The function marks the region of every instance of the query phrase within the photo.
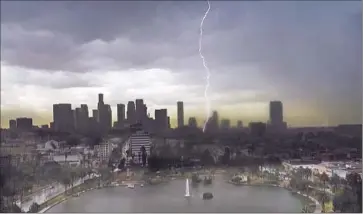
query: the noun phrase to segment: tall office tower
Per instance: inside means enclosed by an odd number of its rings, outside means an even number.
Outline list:
[[[49,128],[50,126],[50,129],[54,130],[55,126],[54,128],[54,122],[50,122],[49,126],[50,124]]]
[[[269,121],[272,126],[281,126],[283,123],[283,105],[281,101],[271,101],[269,107],[269,109],[270,121]]]
[[[167,109],[159,109],[161,110],[161,114],[163,119],[162,120],[163,128],[166,129],[169,127],[169,121],[167,111]]]
[[[147,112],[147,106],[145,103],[143,106],[143,113],[142,114],[145,119],[149,117],[148,113]]]
[[[88,106],[85,104],[81,104],[81,108],[82,112],[81,115],[82,131],[83,133],[87,133],[89,130],[89,113]]]
[[[123,104],[117,104],[117,123],[120,125],[124,123],[126,118],[125,117],[125,105]]]
[[[103,94],[99,94],[98,97],[98,120],[100,128],[103,131],[101,132],[106,132],[110,130],[112,127],[112,115],[110,117],[110,112],[112,114],[111,110],[110,105],[104,103],[104,98]]]
[[[212,115],[209,119],[206,127],[206,131],[210,132],[217,131],[218,131],[219,127],[219,118],[218,113],[217,111],[213,111]]]
[[[168,115],[167,119],[168,123],[167,121],[167,128],[170,129],[171,128],[170,117]]]
[[[32,118],[28,118],[22,117],[24,118],[16,118],[16,126],[18,130],[26,131],[30,131],[33,127],[33,123]]]
[[[112,113],[111,106],[108,104],[107,103],[104,107],[105,113],[105,127],[107,130],[108,132],[112,127]]]
[[[92,118],[96,121],[98,121],[98,110],[97,109],[93,109],[92,112]]]
[[[135,103],[133,101],[129,101],[127,105],[127,120],[130,125],[135,123],[136,121],[136,114]]]
[[[99,93],[98,96],[98,103],[100,104],[104,104],[104,95],[101,93]]]
[[[74,115],[75,119],[75,129],[79,132],[81,131],[82,125],[82,109],[80,108],[75,108],[75,112],[74,110],[75,116]]]
[[[157,129],[157,130],[162,131],[168,128],[168,122],[167,109],[158,109],[156,110],[155,111],[155,121]]]
[[[67,132],[71,132],[74,131],[74,117],[71,104],[54,104],[53,107],[53,121],[54,129],[57,131]]]
[[[9,128],[13,130],[16,129],[17,124],[16,126],[16,120],[9,120]]]
[[[238,120],[237,123],[237,127],[238,129],[242,129],[243,127],[243,122],[240,120]]]
[[[184,126],[184,105],[182,101],[178,101],[177,104],[177,118],[178,126],[179,128]]]
[[[249,125],[249,127],[251,135],[258,136],[263,136],[265,134],[266,130],[266,124],[261,122],[251,122]]]
[[[87,117],[87,120],[89,116],[89,112],[87,104],[81,104],[81,108],[83,113],[83,117]]]
[[[87,105],[83,104],[82,104],[80,108],[77,108],[74,110],[75,126],[76,131],[82,133],[86,133],[88,130],[89,119],[88,114],[88,109]]]
[[[191,127],[197,128],[197,121],[195,117],[190,117],[188,121],[188,126]]]
[[[143,99],[136,99],[135,103],[136,105],[136,118],[137,122],[141,123],[144,118],[143,119],[144,114],[143,116],[144,110],[144,103]]]
[[[73,121],[73,127],[75,131],[76,129],[76,112],[73,108],[71,111],[72,111]]]
[[[228,119],[222,119],[221,122],[220,128],[226,130],[230,129],[230,120]]]
[[[98,95],[98,121],[101,125],[102,127],[103,122],[101,121],[104,121],[104,109],[103,111],[104,107],[104,97],[102,93],[101,93],[99,94]]]

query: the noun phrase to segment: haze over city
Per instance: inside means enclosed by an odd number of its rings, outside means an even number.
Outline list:
[[[52,119],[52,104],[57,103],[71,103],[75,107],[85,102],[91,110],[97,107],[97,93],[105,94],[105,101],[111,105],[114,121],[116,117],[116,104],[139,98],[144,99],[152,116],[155,109],[167,107],[173,126],[176,122],[176,101],[184,101],[185,117],[197,116],[201,122],[204,118],[205,101],[204,97],[205,73],[198,51],[199,27],[207,2],[125,2],[65,2],[5,2],[1,3],[1,127],[8,127],[9,119],[19,117],[32,117],[35,125],[49,123]],[[241,119],[246,124],[250,121],[266,121],[268,117],[268,106],[270,100],[281,100],[284,105],[284,119],[290,126],[313,126],[362,123],[362,23],[361,2],[332,1],[310,2],[288,2],[214,1],[204,25],[203,51],[211,72],[211,87],[209,93],[213,110],[217,110],[223,117],[231,119],[232,124]]]

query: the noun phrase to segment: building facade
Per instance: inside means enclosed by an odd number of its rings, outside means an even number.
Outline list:
[[[74,117],[71,104],[54,104],[53,107],[53,117],[54,129],[57,131],[66,132],[70,132],[74,131]]]
[[[22,117],[24,118],[17,118],[16,121],[16,126],[18,130],[27,131],[28,131],[32,130],[33,126],[33,122],[32,118],[28,118]]]
[[[155,111],[155,123],[158,131],[163,131],[167,129],[169,123],[167,113],[167,109],[158,109],[156,110]]]
[[[127,120],[128,124],[132,124],[136,123],[136,114],[135,103],[133,101],[129,101],[127,105]]]
[[[179,128],[184,126],[184,105],[182,101],[178,101],[177,104],[177,120],[178,126]]]
[[[144,147],[148,156],[150,155],[151,141],[150,135],[144,131],[142,130],[140,130],[131,135],[129,139],[127,140],[123,150],[126,154],[126,150],[129,149],[132,155],[133,153],[134,157],[134,163],[139,164],[143,163],[142,162],[141,157],[141,148]]]
[[[190,127],[197,128],[197,121],[195,117],[190,117],[188,121],[188,126]]]
[[[117,121],[118,125],[121,125],[125,123],[126,118],[125,115],[126,117],[125,112],[125,105],[123,104],[117,104]]]

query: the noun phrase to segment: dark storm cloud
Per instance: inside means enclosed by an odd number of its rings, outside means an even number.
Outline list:
[[[345,94],[353,93],[356,100],[361,93],[361,12],[358,2],[240,2],[213,1],[211,11],[205,22],[203,49],[212,73],[212,90],[234,90],[238,88],[269,87],[279,90],[282,97],[297,97],[313,100],[323,97],[334,103],[340,97]],[[157,67],[170,69],[174,72],[189,72],[191,77],[188,82],[200,82],[204,75],[198,53],[199,22],[206,8],[206,2],[127,1],[116,1],[70,2],[66,1],[48,2],[8,2],[2,2],[2,60],[8,63],[25,67],[77,72],[103,68],[113,64],[113,69],[124,70],[131,68],[148,68]],[[254,66],[256,69],[245,69],[245,64]],[[313,99],[312,92],[316,95]]]
[[[177,59],[183,58],[197,53],[198,21],[191,25],[189,21],[197,18],[199,20],[201,16],[200,12],[204,9],[199,2],[181,2],[176,4],[169,2],[143,2],[139,1],[133,2],[120,1],[104,2],[66,2],[39,2],[2,2],[2,23],[3,45],[2,52],[3,60],[9,63],[27,67],[54,70],[84,71],[93,68],[78,62],[76,58],[87,54],[88,48],[103,48],[112,49],[108,44],[112,44],[115,48],[101,53],[95,57],[105,57],[120,65],[120,70],[129,68],[154,66],[155,62],[161,61],[161,65],[166,57],[172,58],[172,64]],[[190,31],[195,31],[194,46],[185,45],[191,42],[189,38],[183,38],[184,34]],[[24,36],[13,37],[20,30]],[[38,35],[40,30],[50,35]],[[99,41],[100,47],[95,47],[94,41]],[[78,48],[82,45],[87,47],[83,49]]]

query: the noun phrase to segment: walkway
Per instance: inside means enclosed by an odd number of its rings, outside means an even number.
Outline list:
[[[49,188],[43,189],[43,190],[32,195],[31,199],[27,201],[23,201],[22,203],[19,201],[17,201],[17,204],[23,211],[28,212],[30,208],[33,203],[42,204],[48,200],[55,197],[60,194],[64,193],[65,191],[64,185],[58,183],[54,185],[53,184],[53,188]],[[88,174],[87,176],[82,179],[82,178],[74,182],[73,186],[77,186],[81,184],[86,180],[93,178],[93,176],[88,177]]]
[[[308,195],[304,194],[300,192],[296,192],[299,194],[305,197],[307,197],[315,203],[316,207],[316,208],[314,212],[315,213],[321,213],[322,211],[322,207],[318,200],[317,200],[314,198]]]

